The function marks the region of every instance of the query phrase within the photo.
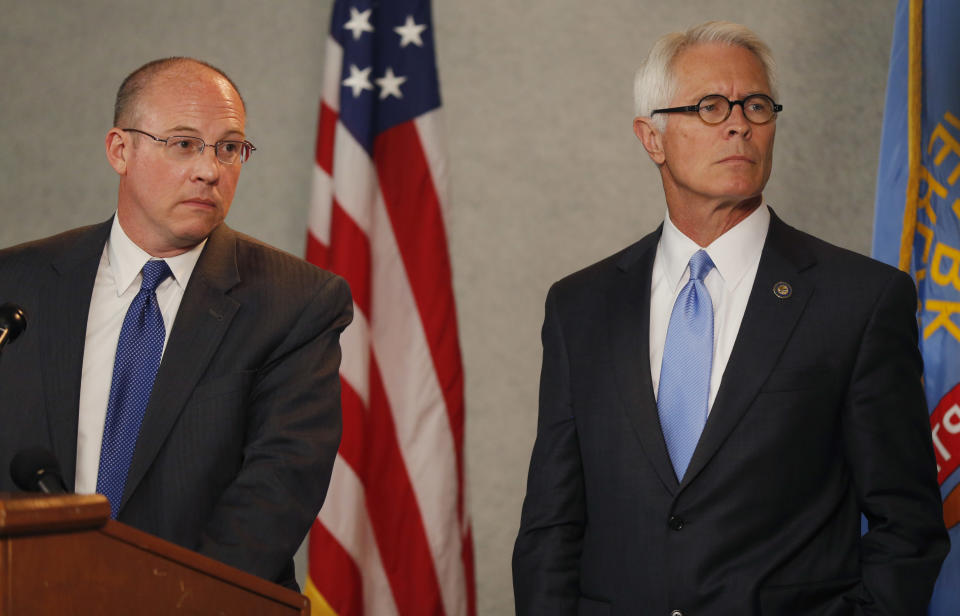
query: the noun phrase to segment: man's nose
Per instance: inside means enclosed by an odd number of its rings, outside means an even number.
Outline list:
[[[744,111],[742,101],[732,105],[730,114],[725,122],[725,127],[729,136],[739,134],[745,137],[751,132],[751,124],[746,118]]]
[[[214,184],[219,180],[222,164],[216,156],[215,146],[211,145],[207,145],[200,154],[195,157],[193,168],[193,180],[202,181],[209,184]]]

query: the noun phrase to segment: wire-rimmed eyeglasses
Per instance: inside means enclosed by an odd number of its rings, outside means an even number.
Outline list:
[[[207,146],[213,147],[217,159],[224,164],[233,164],[246,162],[256,148],[251,142],[244,140],[221,140],[213,144],[207,144],[201,138],[192,136],[172,136],[162,139],[139,129],[131,128],[122,128],[123,131],[138,133],[149,137],[155,141],[164,144],[166,154],[177,161],[186,161],[201,155]]]
[[[690,112],[697,112],[702,120],[709,125],[718,124],[725,121],[731,113],[733,106],[740,105],[747,120],[754,124],[764,124],[775,118],[776,114],[783,109],[782,105],[776,104],[771,97],[764,94],[755,94],[748,96],[741,100],[732,101],[720,94],[712,94],[703,97],[696,105],[668,108],[656,109],[652,111],[651,115],[659,113]]]

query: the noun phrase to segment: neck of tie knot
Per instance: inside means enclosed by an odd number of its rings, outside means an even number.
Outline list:
[[[155,291],[158,285],[171,274],[171,270],[164,260],[151,260],[144,264],[142,271],[142,281],[141,290],[145,290],[151,292]]]
[[[701,249],[694,253],[689,262],[690,280],[699,280],[703,281],[710,271],[715,267],[712,261],[706,251]]]

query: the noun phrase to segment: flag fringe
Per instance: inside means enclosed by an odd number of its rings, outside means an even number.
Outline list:
[[[923,11],[923,0],[910,0],[909,11],[908,74],[908,165],[909,169],[898,265],[901,270],[907,273],[911,273],[912,250],[916,228],[917,211],[922,160],[921,144],[922,136],[921,112],[922,108]]]

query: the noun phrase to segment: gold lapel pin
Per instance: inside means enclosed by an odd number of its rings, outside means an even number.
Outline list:
[[[773,287],[773,293],[780,299],[785,299],[789,298],[792,294],[792,288],[790,284],[786,282],[781,281],[776,283]]]

